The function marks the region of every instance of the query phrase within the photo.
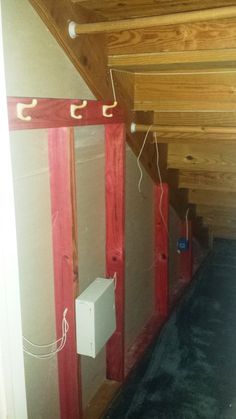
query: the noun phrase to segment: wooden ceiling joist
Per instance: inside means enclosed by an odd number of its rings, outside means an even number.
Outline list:
[[[236,240],[236,228],[228,227],[212,226],[211,225],[210,230],[215,238],[229,239]]]
[[[213,172],[205,171],[201,171],[179,170],[179,179],[178,184],[180,188],[198,189],[200,190],[209,191],[211,190],[223,192],[236,192],[236,173],[221,172],[211,171]]]
[[[188,199],[190,203],[202,206],[203,205],[208,206],[228,208],[234,208],[234,211],[236,211],[236,193],[234,192],[225,192],[212,190],[208,191],[196,189],[190,189],[188,192]]]
[[[179,69],[193,69],[216,68],[235,68],[236,58],[236,49],[230,49],[206,50],[167,52],[145,53],[140,53],[113,55],[108,57],[108,65],[112,68],[120,69],[139,72],[140,71],[145,71],[149,72],[151,71],[166,70],[164,71]]]
[[[201,22],[177,25],[164,26],[160,28],[156,27],[143,29],[129,30],[118,33],[107,34],[107,40],[108,56],[124,54],[141,54],[167,52],[196,51],[199,50],[214,50],[221,49],[236,48],[236,19],[231,17],[230,19],[219,20],[208,22]]]
[[[228,70],[230,71],[198,72],[171,73],[137,74],[135,76],[134,109],[137,110],[176,111],[236,111],[236,71]]]
[[[191,23],[221,19],[236,17],[236,6],[227,6],[225,7],[221,7],[203,10],[199,10],[175,13],[171,14],[152,16],[140,17],[136,18],[111,21],[88,23],[79,23],[74,26],[75,35],[88,34],[94,34],[112,32],[118,32],[126,30],[149,28],[155,26],[159,27],[163,26],[179,24]]]
[[[216,172],[214,171],[223,172],[236,173],[236,145],[232,146],[232,145],[225,146],[221,144],[208,144],[207,146],[198,144],[179,144],[177,148],[175,144],[169,144],[168,149],[168,168],[188,170],[191,171],[208,171]]]
[[[173,126],[157,125],[153,124],[151,127],[147,125],[143,124],[131,124],[131,132],[145,132],[149,131],[155,133],[155,136],[148,138],[152,141],[156,141],[155,140],[159,143],[178,143],[189,143],[187,144],[195,143],[197,144],[202,143],[209,144],[221,143],[225,145],[230,144],[235,144],[236,140],[236,127],[214,127],[192,126]]]
[[[202,127],[211,126],[232,127],[236,127],[236,111],[224,112],[199,112],[155,112],[154,114],[153,123],[158,126],[159,125],[184,126],[198,126]]]

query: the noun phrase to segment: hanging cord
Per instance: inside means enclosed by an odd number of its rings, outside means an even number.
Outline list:
[[[138,156],[137,159],[137,164],[140,172],[140,176],[138,184],[138,190],[140,194],[141,192],[141,185],[143,177],[143,172],[140,163],[140,159],[146,143],[148,136],[149,133],[152,127],[152,125],[151,124],[147,131],[145,135],[143,143]]]
[[[24,337],[23,338],[23,351],[29,355],[30,356],[39,359],[49,359],[53,357],[65,347],[66,342],[67,338],[67,334],[69,330],[69,325],[66,319],[66,315],[68,311],[67,307],[63,312],[62,325],[62,337],[58,339],[54,342],[48,344],[40,345],[34,343]],[[33,350],[37,348],[40,349],[47,348],[51,348],[52,349],[48,352],[44,354],[37,354],[26,348],[27,344],[32,346],[32,350]]]
[[[189,207],[186,212],[185,221],[186,219],[186,239],[188,242],[189,238],[189,228],[188,219]]]
[[[113,76],[113,69],[110,69],[110,75],[112,90],[113,94],[114,102],[117,102],[117,100],[115,88]]]
[[[155,131],[154,135],[155,139],[156,153],[156,163],[159,180],[160,183],[161,193],[159,204],[159,210],[161,218],[167,234],[169,238],[169,233],[167,225],[165,219],[163,215],[162,209],[163,195],[164,194],[162,178],[159,163],[159,150],[157,140],[157,134]]]

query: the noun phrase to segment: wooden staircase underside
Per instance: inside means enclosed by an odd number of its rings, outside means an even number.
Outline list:
[[[116,97],[121,106],[125,109],[127,126],[127,141],[137,156],[143,143],[144,134],[151,124],[155,130],[159,149],[162,178],[169,183],[171,202],[181,217],[185,216],[186,210],[190,204],[196,235],[206,238],[206,226],[215,237],[236,238],[236,50],[236,0],[191,0],[187,1],[169,0],[104,0],[100,3],[96,0],[29,0],[98,99],[114,100],[111,84],[111,73],[114,80]],[[150,132],[141,159],[143,165],[155,183],[159,181],[156,164],[156,150],[153,133]],[[74,39],[70,38],[68,31],[68,24],[71,20],[79,23],[78,30],[82,32]],[[130,133],[130,122],[136,122],[138,132]]]

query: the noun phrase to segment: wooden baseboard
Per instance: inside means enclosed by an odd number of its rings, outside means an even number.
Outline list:
[[[115,381],[109,380],[105,380],[91,401],[86,408],[84,414],[84,419],[101,419],[103,416],[109,405],[115,396],[118,392],[121,386],[121,383]]]

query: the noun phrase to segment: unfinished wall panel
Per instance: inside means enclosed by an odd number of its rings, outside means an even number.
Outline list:
[[[138,190],[138,183],[140,174],[137,165],[136,159],[129,148],[127,148],[126,183],[126,337],[126,348],[131,344],[142,328],[152,315],[154,310],[154,281],[153,277],[154,263],[154,224],[153,191],[153,184],[145,172],[141,185],[141,194]]]
[[[50,193],[48,162],[47,132],[41,131],[33,132],[11,133],[11,139],[16,209],[16,222],[19,258],[23,332],[25,337],[38,344],[44,344],[55,340],[55,321],[52,253]],[[59,414],[59,407],[57,381],[57,362],[56,358],[49,360],[38,360],[25,354],[25,367],[28,411],[29,419],[49,417],[53,419],[57,419]]]
[[[78,226],[79,262],[80,293],[86,288],[97,277],[104,277],[105,273],[105,178],[104,163],[105,159],[104,150],[104,127],[91,127],[77,128],[75,131],[76,139],[75,143],[76,151],[76,182],[77,192]],[[96,359],[83,356],[81,361],[82,373],[82,388],[83,404],[85,407],[91,398],[105,379],[105,350],[102,350]]]

